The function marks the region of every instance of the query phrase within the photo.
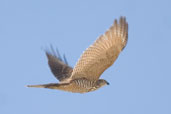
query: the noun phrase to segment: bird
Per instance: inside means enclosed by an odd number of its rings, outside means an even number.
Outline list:
[[[27,87],[45,88],[52,89],[60,90],[75,93],[85,93],[94,91],[106,85],[110,85],[108,84],[110,83],[103,79],[100,79],[100,77],[104,71],[112,65],[116,60],[121,52],[122,52],[126,45],[128,40],[128,24],[126,20],[126,17],[121,16],[119,20],[115,19],[111,27],[103,34],[95,40],[95,42],[86,49],[81,56],[74,67],[69,66],[65,56],[61,57],[58,50],[55,51],[51,45],[51,51],[52,52],[48,51],[45,52],[48,59],[48,64],[53,74],[59,81],[59,83],[52,83],[36,85],[28,85]]]

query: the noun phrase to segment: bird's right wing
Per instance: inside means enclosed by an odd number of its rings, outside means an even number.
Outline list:
[[[70,77],[73,70],[72,67],[69,66],[65,57],[64,55],[63,59],[64,58],[63,60],[59,53],[57,49],[55,53],[55,51],[51,45],[51,53],[50,51],[46,51],[46,55],[48,59],[48,63],[52,73],[53,73],[56,78],[60,81],[64,81],[68,79]]]
[[[125,17],[121,17],[119,23],[115,20],[113,25],[110,28],[105,34],[100,36],[89,48],[87,48],[81,56],[73,70],[71,78],[73,79],[80,78],[86,78],[90,80],[98,80],[100,76],[106,69],[112,65],[119,55],[122,50],[123,50],[127,43],[128,35],[128,25]]]

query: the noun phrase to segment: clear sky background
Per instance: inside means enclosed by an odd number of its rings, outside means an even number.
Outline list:
[[[60,0],[0,0],[0,114],[171,114],[171,28],[171,0],[94,0]],[[129,26],[129,37],[127,46],[121,54],[113,66],[103,73],[102,78],[106,79],[110,84],[110,86],[106,86],[96,91],[84,94],[75,94],[56,90],[33,88],[26,88],[25,85],[32,84],[39,84],[57,82],[57,81],[52,74],[47,64],[47,59],[43,50],[47,48],[51,44],[59,49],[61,54],[65,53],[68,61],[71,66],[74,66],[81,53],[112,25],[114,19],[119,19],[120,16],[126,16]]]

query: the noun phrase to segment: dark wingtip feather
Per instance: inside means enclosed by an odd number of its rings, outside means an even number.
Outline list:
[[[47,48],[44,50],[46,55],[48,59],[53,56],[54,57],[58,59],[68,65],[67,59],[66,58],[64,54],[63,57],[64,58],[62,58],[58,49],[57,47],[55,51],[54,47],[50,44],[50,48],[51,49]]]
[[[65,56],[65,54],[63,55],[64,61],[68,66],[68,62]]]
[[[56,55],[62,62],[63,60],[60,54],[58,49],[56,47],[56,54],[58,55]]]

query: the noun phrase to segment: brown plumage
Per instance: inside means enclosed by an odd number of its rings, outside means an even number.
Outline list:
[[[28,85],[28,87],[48,88],[52,89],[56,89],[77,93],[85,93],[91,91],[93,91],[105,85],[109,84],[106,80],[100,79],[99,78],[104,71],[112,65],[126,45],[127,44],[128,34],[128,25],[125,17],[120,17],[119,24],[115,19],[114,23],[105,34],[101,35],[89,48],[87,48],[81,56],[74,68],[70,67],[67,63],[67,62],[64,55],[64,61],[60,56],[58,50],[56,55],[55,52],[53,48],[52,49],[52,53],[48,52],[46,52],[47,57],[48,59],[48,63],[52,72],[55,76],[60,82],[61,83],[56,83],[37,85]]]

